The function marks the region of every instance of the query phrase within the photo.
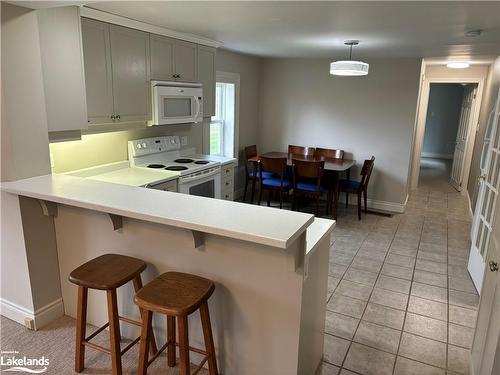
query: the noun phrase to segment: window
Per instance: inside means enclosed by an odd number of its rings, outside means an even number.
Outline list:
[[[217,72],[217,77],[215,97],[215,115],[211,119],[209,134],[209,151],[210,155],[232,157],[236,157],[237,153],[237,144],[235,140],[237,132],[237,100],[239,84],[239,75],[232,73],[227,73]]]

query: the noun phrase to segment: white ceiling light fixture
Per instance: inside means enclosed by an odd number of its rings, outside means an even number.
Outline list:
[[[447,65],[448,68],[457,69],[463,69],[468,68],[470,67],[470,63],[465,61],[455,61],[451,62],[448,62]]]
[[[330,65],[330,74],[340,76],[363,76],[368,74],[369,68],[369,64],[361,61],[352,60],[352,50],[353,46],[358,45],[360,41],[356,40],[349,40],[344,42],[344,44],[350,47],[349,60],[344,60],[332,62]]]

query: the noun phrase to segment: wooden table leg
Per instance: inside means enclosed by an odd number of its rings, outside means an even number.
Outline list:
[[[333,200],[333,208],[332,213],[333,219],[337,220],[338,207],[339,195],[339,181],[338,172],[334,173],[334,182],[333,187],[334,185]]]
[[[154,332],[152,332],[150,336],[151,342],[149,347],[152,355],[156,354],[158,350],[157,349],[155,337]],[[137,293],[143,286],[142,280],[140,275],[139,275],[133,279],[133,283],[135,292]],[[143,309],[139,308],[141,315],[142,317],[142,310]]]
[[[120,331],[117,300],[116,289],[112,289],[107,291],[108,310],[109,322],[110,347],[112,362],[112,375],[121,375],[122,373],[121,359],[120,338]]]
[[[84,370],[85,348],[83,342],[86,337],[86,328],[87,306],[88,289],[79,285],[78,290],[77,313],[76,340],[75,361],[75,371],[79,373]]]

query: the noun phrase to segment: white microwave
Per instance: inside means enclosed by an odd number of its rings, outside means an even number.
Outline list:
[[[153,119],[149,125],[168,125],[173,124],[196,123],[202,122],[203,118],[203,89],[201,83],[190,83],[163,81],[151,81],[152,93],[152,111]]]

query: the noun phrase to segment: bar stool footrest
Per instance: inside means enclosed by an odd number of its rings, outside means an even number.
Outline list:
[[[189,350],[196,353],[204,355],[204,357],[192,374],[193,375],[197,374],[208,360],[210,356],[210,354],[206,351],[193,347],[189,346]],[[168,346],[173,343],[171,341],[167,341],[148,361],[147,367],[148,365],[148,367],[156,360],[158,356],[160,356],[163,351],[165,351]],[[175,342],[176,347],[178,347],[180,343]]]

